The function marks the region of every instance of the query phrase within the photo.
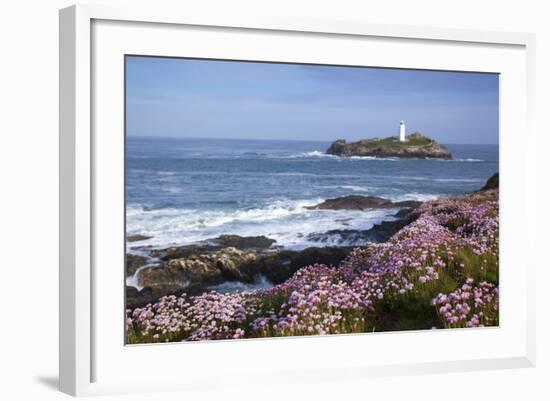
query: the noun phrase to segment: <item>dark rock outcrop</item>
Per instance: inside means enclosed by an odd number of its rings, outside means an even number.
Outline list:
[[[481,188],[481,191],[493,189],[498,189],[499,187],[499,173],[495,173],[494,175],[489,178],[483,188]]]
[[[419,215],[414,212],[414,209],[402,209],[393,216],[398,219],[393,221],[384,221],[378,224],[375,224],[372,228],[367,231],[370,242],[378,242],[376,243],[384,242],[391,238],[395,234],[404,227],[417,219]]]
[[[132,254],[126,254],[126,275],[128,276],[132,276],[136,271],[138,269],[146,264],[148,259],[146,257]]]
[[[401,210],[394,215],[395,220],[387,221],[382,221],[381,223],[375,224],[369,230],[352,230],[346,229],[342,230],[336,229],[321,233],[313,233],[308,235],[308,239],[314,241],[331,242],[341,244],[355,244],[359,246],[368,243],[376,243],[385,242],[402,228],[416,219],[416,215],[411,208]]]
[[[348,145],[345,139],[339,139],[335,141],[334,141],[327,150],[326,153],[328,154],[340,156],[348,155],[349,149],[349,143]]]
[[[345,258],[352,248],[348,247],[338,247],[308,248],[300,251],[284,250],[278,250],[258,251],[249,249],[243,250],[232,247],[206,251],[201,247],[202,252],[193,251],[188,247],[185,251],[189,254],[183,257],[180,251],[177,258],[171,259],[165,254],[164,259],[160,265],[147,267],[140,272],[139,285],[150,289],[151,294],[147,297],[140,293],[139,298],[142,299],[184,292],[194,295],[206,291],[208,287],[228,281],[238,281],[252,284],[259,275],[263,275],[271,282],[275,284],[282,283],[302,267],[317,263],[337,265]],[[131,291],[133,298],[138,297]]]
[[[279,284],[285,281],[289,278],[298,270],[303,267],[317,263],[332,265],[338,265],[349,253],[353,247],[325,247],[319,248],[315,247],[311,247],[300,251],[283,250],[276,252],[272,252],[261,255],[254,261],[247,263],[242,266],[242,270],[246,271],[249,275],[254,276],[260,274],[265,276],[268,280],[274,284]]]
[[[149,287],[145,287],[140,290],[130,286],[126,286],[126,309],[133,309],[137,307],[142,307],[150,303],[154,303],[161,297],[167,295],[174,295],[178,296],[187,291],[181,286],[157,285]]]
[[[232,247],[244,250],[264,250],[268,248],[277,241],[263,236],[256,236],[244,237],[237,235],[221,235],[221,236],[203,241],[196,244],[172,247],[161,250],[156,249],[150,251],[150,255],[165,261],[178,258],[184,258],[197,257],[202,254],[215,252],[228,247]]]
[[[388,157],[407,158],[429,158],[452,159],[452,154],[446,147],[438,143],[434,140],[419,133],[414,133],[407,136],[405,142],[400,142],[397,137],[379,138],[374,138],[362,140],[352,143],[348,143],[343,139],[339,139],[331,144],[325,153],[339,156],[348,157],[354,156],[369,157],[377,157],[384,158]]]
[[[222,249],[206,253],[194,252],[189,248],[185,250],[189,252],[187,255],[177,254],[177,258],[170,258],[164,255],[165,262],[159,267],[149,267],[144,269],[140,272],[139,281],[140,285],[144,286],[167,285],[178,285],[183,287],[190,286],[205,286],[217,284],[227,281],[236,280],[246,282],[251,282],[253,278],[239,269],[243,263],[255,260],[257,256],[255,252],[249,251],[245,251],[232,247],[222,248]]]
[[[350,195],[338,198],[328,199],[317,205],[306,207],[306,208],[310,209],[351,210],[379,209],[398,208],[414,208],[419,206],[422,202],[414,201],[409,201],[393,202],[388,199],[372,196]]]
[[[138,234],[136,235],[130,235],[126,237],[127,242],[136,242],[146,240],[152,238],[151,236],[147,236]]]
[[[205,241],[207,242],[225,247],[235,247],[241,249],[264,249],[269,247],[276,242],[275,240],[268,238],[264,236],[256,236],[244,237],[237,235],[221,235],[219,237]]]

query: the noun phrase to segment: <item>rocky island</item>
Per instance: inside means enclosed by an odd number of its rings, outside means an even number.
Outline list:
[[[339,139],[332,143],[326,153],[332,155],[347,157],[357,156],[362,157],[387,157],[410,158],[427,158],[452,159],[452,154],[446,147],[438,143],[433,139],[425,136],[418,132],[406,136],[405,141],[400,141],[398,137],[394,136],[385,138],[374,138],[361,140],[357,142],[348,143],[343,139]]]

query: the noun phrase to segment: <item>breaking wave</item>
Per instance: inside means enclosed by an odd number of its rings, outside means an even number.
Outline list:
[[[486,162],[486,161],[482,159],[470,158],[459,158],[455,159],[448,159],[450,160],[444,159],[427,159],[430,160],[434,160],[440,162]]]
[[[129,206],[126,213],[128,234],[141,234],[152,238],[133,244],[138,246],[149,245],[159,247],[177,245],[191,244],[224,234],[234,234],[242,236],[259,236],[264,235],[277,241],[275,245],[290,249],[301,249],[312,246],[328,246],[322,242],[309,240],[308,234],[338,229],[363,230],[369,229],[375,224],[391,218],[398,209],[388,209],[361,211],[349,210],[312,210],[305,208],[320,203],[324,199],[309,199],[307,200],[281,200],[258,208],[219,210],[203,210],[176,208],[169,208],[149,210],[141,206]],[[409,199],[416,199],[420,197],[412,194]]]

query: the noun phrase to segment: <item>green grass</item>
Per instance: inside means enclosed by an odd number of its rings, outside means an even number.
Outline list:
[[[399,149],[408,147],[413,146],[430,146],[433,142],[432,140],[425,138],[418,138],[410,139],[405,142],[401,142],[396,139],[390,138],[385,138],[380,140],[372,141],[361,141],[360,145],[367,148],[379,148],[377,147]]]
[[[429,281],[425,283],[420,283],[417,277],[411,277],[411,282],[415,285],[412,290],[402,295],[396,295],[392,297],[385,297],[383,300],[375,302],[375,315],[369,317],[369,331],[389,331],[430,329],[432,327],[441,327],[440,320],[435,309],[431,304],[432,299],[436,297],[439,293],[449,293],[457,289],[460,283],[452,273],[444,270],[438,270],[439,276],[437,280]]]
[[[491,254],[487,254],[477,255],[472,252],[471,248],[468,247],[462,248],[457,251],[453,262],[455,265],[454,267],[458,273],[459,277],[464,279],[467,277],[472,278],[477,283],[485,281],[498,285],[499,281],[499,272],[498,257]],[[465,266],[461,268],[460,263]]]
[[[486,281],[498,285],[498,257],[488,253],[486,254],[476,255],[470,247],[463,247],[456,250],[451,258],[444,254],[440,255],[446,262],[446,267],[437,270],[439,279],[421,283],[418,278],[422,274],[415,272],[408,278],[414,286],[412,290],[402,295],[385,296],[383,300],[375,301],[374,306],[375,312],[369,318],[367,331],[384,331],[417,330],[428,329],[432,327],[444,328],[435,308],[431,305],[431,301],[440,293],[447,294],[456,290],[469,278],[473,279],[475,283]],[[425,265],[430,265],[432,261],[428,260]]]

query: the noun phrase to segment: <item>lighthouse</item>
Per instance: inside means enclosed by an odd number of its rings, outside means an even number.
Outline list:
[[[400,142],[405,142],[405,123],[402,119],[400,122],[399,139]]]

